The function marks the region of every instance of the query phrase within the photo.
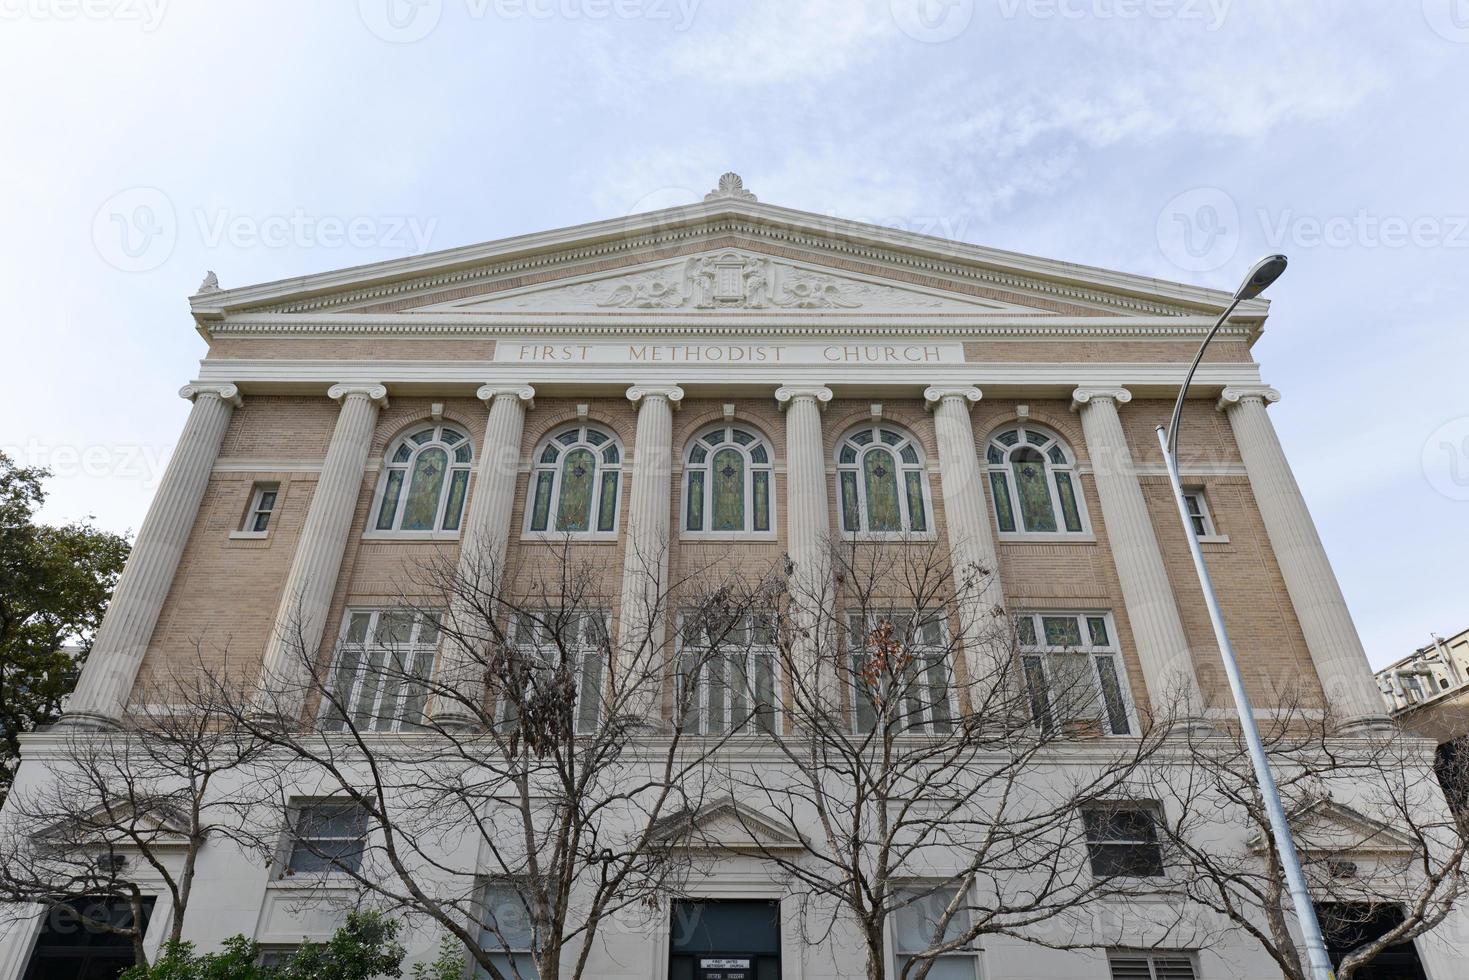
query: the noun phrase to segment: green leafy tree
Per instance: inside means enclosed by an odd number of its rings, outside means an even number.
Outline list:
[[[406,951],[397,938],[403,923],[377,912],[350,912],[345,924],[325,943],[303,945],[282,963],[267,966],[259,964],[259,945],[241,935],[225,940],[219,952],[197,955],[191,942],[168,943],[151,966],[136,966],[123,973],[119,980],[373,980],[380,977],[397,978],[402,976],[401,963]],[[415,971],[415,978],[421,975],[435,980],[449,975],[445,964],[436,962],[432,967]],[[457,961],[462,969],[462,955]]]
[[[62,699],[73,687],[130,548],[126,539],[84,522],[53,526],[37,523],[34,516],[46,499],[41,482],[51,474],[46,469],[17,466],[11,458],[0,452],[0,800],[8,790],[18,758],[18,736],[57,719]]]

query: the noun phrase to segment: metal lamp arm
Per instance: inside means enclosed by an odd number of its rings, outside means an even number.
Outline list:
[[[1202,342],[1192,362],[1182,383],[1172,414],[1168,429],[1165,449],[1170,458],[1176,454],[1179,424],[1185,400],[1193,379],[1208,346],[1233,312],[1242,301],[1242,297],[1236,295],[1218,318]]]

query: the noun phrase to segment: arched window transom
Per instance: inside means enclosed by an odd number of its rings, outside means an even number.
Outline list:
[[[754,431],[737,425],[725,424],[706,430],[690,443],[684,458],[684,531],[691,533],[770,533],[773,529],[772,479],[773,455],[770,445]]]
[[[999,431],[989,441],[986,448],[986,462],[998,529],[1004,533],[1080,534],[1085,532],[1085,510],[1074,471],[1074,461],[1068,448],[1060,438],[1047,430],[1022,424]]]
[[[885,425],[878,424],[861,427],[847,434],[837,448],[838,485],[843,530],[848,533],[896,533],[929,531],[928,486],[921,453],[914,439],[904,431]]]
[[[528,526],[529,531],[581,534],[615,532],[617,520],[622,454],[620,442],[607,431],[592,425],[576,425],[558,431],[545,441],[536,454],[532,476]]]
[[[390,448],[385,460],[374,530],[381,532],[458,532],[462,518],[473,455],[471,444],[464,432],[450,425],[427,425],[399,438]]]

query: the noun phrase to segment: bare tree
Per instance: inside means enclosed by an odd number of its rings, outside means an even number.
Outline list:
[[[513,569],[473,556],[422,564],[415,576],[416,594],[400,596],[397,608],[351,621],[328,663],[296,638],[297,682],[267,677],[265,697],[235,705],[232,722],[269,746],[270,767],[261,774],[272,795],[292,814],[293,848],[379,904],[425,916],[460,942],[489,977],[583,976],[599,933],[621,915],[650,915],[662,896],[677,889],[684,863],[666,831],[666,815],[700,806],[721,738],[691,740],[666,695],[671,677],[672,623],[682,614],[727,620],[762,601],[763,590],[704,572],[699,582],[666,583],[655,555],[647,561],[643,606],[624,608],[614,624],[608,572],[564,541]],[[345,808],[364,820],[364,844],[348,851],[322,843],[291,800],[303,790]],[[421,652],[438,648],[438,668],[431,670]],[[294,871],[289,854],[281,873]]]
[[[170,902],[165,942],[181,940],[203,848],[225,844],[258,851],[263,843],[251,816],[252,801],[240,792],[240,776],[251,768],[262,748],[248,733],[232,729],[213,697],[230,689],[229,682],[190,671],[140,687],[122,720],[107,730],[71,730],[59,757],[50,760],[47,780],[14,792],[7,802],[5,827],[0,828],[0,899],[46,909],[97,907],[99,898],[123,901],[132,909],[130,920],[122,924],[106,914],[79,913],[84,927],[128,936],[138,965],[146,965],[143,937],[147,899],[162,889]]]
[[[1104,685],[1084,652],[1045,665],[1020,656],[1011,614],[993,605],[989,568],[954,568],[945,549],[931,541],[860,541],[832,547],[830,579],[792,576],[785,599],[749,638],[773,651],[783,683],[779,721],[756,726],[778,750],[781,764],[732,765],[727,775],[741,812],[774,817],[796,831],[792,842],[765,843],[753,818],[745,817],[752,845],[776,868],[826,932],[842,919],[856,924],[868,978],[885,977],[890,919],[901,917],[901,977],[924,978],[942,956],[970,950],[983,935],[1008,935],[1058,947],[1102,944],[1094,927],[1081,921],[1087,905],[1120,892],[1088,869],[1080,809],[1091,801],[1123,795],[1162,740],[1165,728],[1131,711],[1121,685]],[[760,692],[739,672],[725,672],[746,684],[726,696],[758,704]]]
[[[1329,711],[1309,706],[1298,693],[1285,692],[1279,710],[1263,722],[1262,737],[1313,893],[1323,928],[1340,953],[1337,980],[1349,980],[1384,950],[1430,932],[1445,920],[1464,891],[1469,843],[1462,818],[1452,812],[1435,777],[1433,744],[1397,729],[1343,728]],[[1307,973],[1290,926],[1295,917],[1285,890],[1280,859],[1242,736],[1234,729],[1188,738],[1184,756],[1158,765],[1150,779],[1161,810],[1158,826],[1187,899],[1219,914],[1236,932],[1252,939],[1274,960],[1288,980],[1305,980]]]

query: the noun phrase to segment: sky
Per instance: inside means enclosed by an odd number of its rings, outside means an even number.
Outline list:
[[[53,471],[43,520],[91,519],[118,532],[138,528],[189,407],[175,395],[205,352],[185,303],[208,269],[228,288],[687,203],[735,169],[762,201],[1038,255],[1229,290],[1257,255],[1282,250],[1292,259],[1255,355],[1284,399],[1270,410],[1375,665],[1469,626],[1469,98],[1469,0],[1291,0],[370,0],[185,3],[180,0],[0,0],[0,436],[0,452]]]

